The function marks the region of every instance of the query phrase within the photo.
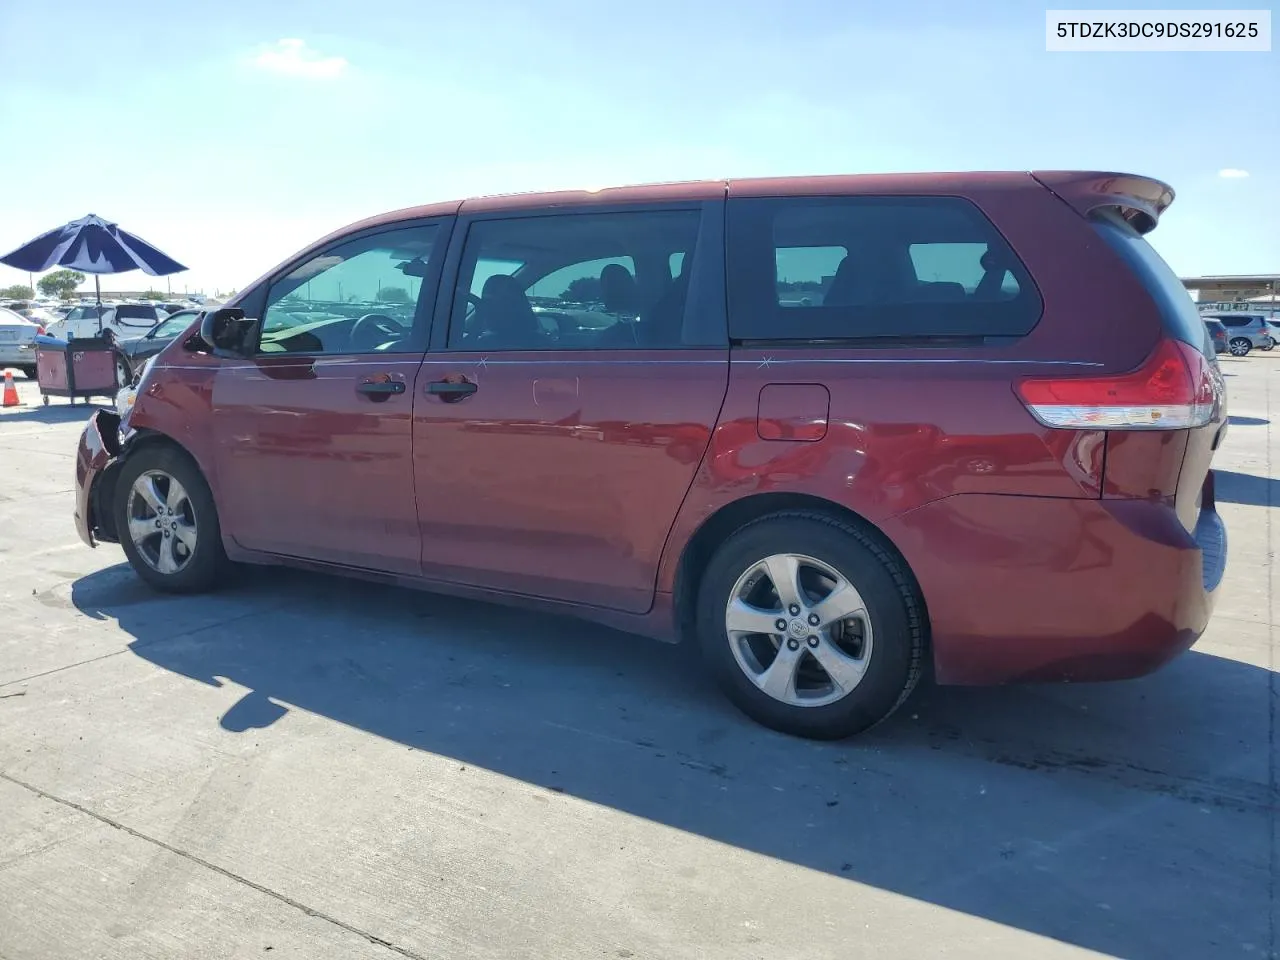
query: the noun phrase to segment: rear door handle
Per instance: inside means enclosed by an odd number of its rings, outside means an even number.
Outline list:
[[[447,401],[454,401],[476,392],[479,387],[476,383],[464,380],[459,382],[447,381],[442,380],[429,383],[426,389],[428,394],[436,395]]]
[[[384,400],[393,395],[403,394],[406,389],[404,381],[388,380],[386,381],[364,381],[358,384],[356,388],[357,392],[371,397],[376,400]]]

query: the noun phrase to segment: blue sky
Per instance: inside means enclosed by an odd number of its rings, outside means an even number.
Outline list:
[[[536,3],[310,0],[230,0],[198,5],[162,1],[2,0],[0,15],[0,246],[4,251],[61,222],[92,212],[116,220],[190,266],[173,284],[208,291],[240,287],[322,233],[376,211],[479,193],[707,177],[919,170],[1111,168],[1156,176],[1173,184],[1179,197],[1151,240],[1179,273],[1280,272],[1280,54],[1052,54],[1045,52],[1044,4],[998,1],[976,6],[944,2],[850,3],[845,0],[703,2],[656,0],[630,5],[544,0]],[[137,287],[145,276],[108,278],[107,287]],[[25,277],[0,266],[0,287]]]

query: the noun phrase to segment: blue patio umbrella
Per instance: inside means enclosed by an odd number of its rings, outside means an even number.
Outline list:
[[[94,275],[97,300],[101,306],[99,275],[123,273],[139,269],[152,276],[164,276],[188,269],[142,239],[95,215],[90,214],[41,235],[0,258],[0,262],[26,272],[41,272],[58,266]]]

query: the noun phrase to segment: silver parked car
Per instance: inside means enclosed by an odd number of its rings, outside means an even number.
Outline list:
[[[7,308],[0,307],[0,371],[7,367],[18,367],[28,379],[37,379],[36,364],[35,339],[40,330],[38,324]]]
[[[1271,350],[1280,336],[1280,328],[1271,317],[1263,313],[1232,313],[1207,314],[1204,319],[1217,319],[1227,328],[1230,355],[1241,357],[1246,356],[1252,349]]]

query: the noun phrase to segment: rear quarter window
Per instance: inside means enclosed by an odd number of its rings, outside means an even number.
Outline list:
[[[951,197],[830,197],[729,200],[729,284],[731,337],[739,341],[844,341],[858,339],[915,340],[1022,336],[1033,329],[1042,314],[1042,299],[1024,265],[985,215],[969,200]]]

